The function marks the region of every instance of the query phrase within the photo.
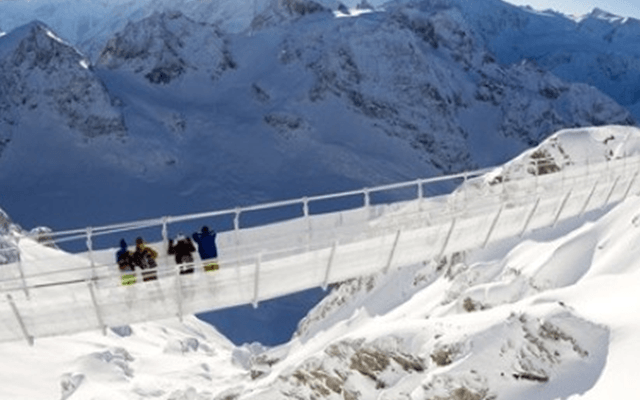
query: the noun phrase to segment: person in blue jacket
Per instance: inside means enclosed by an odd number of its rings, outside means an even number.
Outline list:
[[[120,246],[121,246],[119,250],[116,254],[116,260],[119,267],[122,272],[128,272],[133,271],[133,262],[132,253],[128,249],[126,241],[123,238],[120,242]]]
[[[204,267],[205,271],[217,270],[219,267],[217,261],[217,249],[215,241],[216,237],[216,233],[213,229],[211,232],[207,226],[203,226],[200,233],[196,232],[191,236],[198,245],[198,250],[201,260],[205,261]]]
[[[136,276],[134,270],[133,257],[132,253],[128,249],[126,241],[123,238],[120,242],[120,248],[116,255],[116,260],[118,265],[121,272],[122,285],[128,286],[136,283]]]

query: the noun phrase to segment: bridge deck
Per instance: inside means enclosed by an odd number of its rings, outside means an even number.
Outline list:
[[[23,340],[72,333],[213,310],[244,304],[257,304],[264,300],[365,275],[439,258],[448,254],[484,247],[501,240],[515,237],[593,212],[601,212],[639,191],[640,158],[629,158],[596,165],[576,167],[566,171],[489,184],[483,176],[469,180],[452,194],[422,199],[420,189],[416,199],[383,205],[369,205],[366,195],[376,188],[363,191],[365,202],[363,207],[319,215],[310,215],[307,208],[309,199],[301,199],[304,215],[282,222],[249,228],[239,228],[218,234],[220,271],[204,272],[198,258],[195,274],[180,276],[174,263],[164,255],[165,241],[151,244],[161,254],[157,280],[123,287],[113,257],[116,249],[94,250],[76,255],[42,245],[29,238],[19,239],[20,261],[0,267],[0,317],[0,341]],[[168,219],[122,224],[122,229],[133,229],[137,226],[166,226]]]

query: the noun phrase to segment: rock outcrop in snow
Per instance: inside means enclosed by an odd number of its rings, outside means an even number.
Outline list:
[[[640,70],[638,66],[640,23],[637,19],[619,17],[598,9],[578,19],[573,19],[563,15],[551,12],[536,12],[530,9],[514,7],[509,4],[493,0],[468,2],[463,0],[447,0],[464,12],[465,18],[484,39],[489,49],[501,63],[512,64],[524,59],[533,61],[540,67],[569,82],[582,82],[593,86],[610,96],[618,103],[631,110],[636,119],[640,119],[640,99],[636,89],[640,83]]]
[[[188,18],[179,12],[157,13],[137,23],[129,23],[124,30],[109,41],[99,57],[98,64],[109,69],[124,68],[141,75],[152,84],[169,84],[185,74],[195,72],[216,81],[225,71],[234,70],[237,66],[228,47],[230,42],[217,27],[204,23],[198,23]]]
[[[0,124],[1,128],[0,151],[8,145],[14,135],[19,133],[22,120],[27,119],[34,115],[52,117],[52,122],[61,119],[60,123],[68,129],[77,132],[87,140],[100,136],[122,137],[127,134],[123,116],[101,82],[95,77],[89,61],[71,46],[60,39],[45,25],[38,21],[24,26],[0,38]]]
[[[499,167],[492,172],[469,182],[470,186],[475,186],[500,182],[515,180],[528,176],[538,176],[565,171],[570,171],[572,167],[593,164],[605,163],[611,160],[619,160],[640,154],[640,139],[638,128],[631,127],[611,126],[605,129],[591,128],[581,128],[561,130],[548,138],[541,144],[524,152],[519,156]]]
[[[302,23],[295,27],[295,34],[286,35],[281,45],[280,60],[284,65],[299,64],[314,76],[314,83],[307,93],[308,100],[319,106],[329,97],[337,97],[354,115],[366,118],[373,129],[381,130],[390,136],[404,138],[414,147],[422,150],[429,161],[444,171],[455,171],[473,166],[476,162],[470,148],[475,138],[492,135],[505,138],[513,138],[529,146],[536,144],[555,131],[568,127],[635,123],[630,113],[588,85],[567,83],[529,63],[507,66],[498,64],[456,8],[428,7],[424,2],[413,5],[389,5],[387,12],[377,15],[309,23],[313,28],[302,31]]]

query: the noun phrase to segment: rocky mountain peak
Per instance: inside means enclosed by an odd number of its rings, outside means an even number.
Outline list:
[[[74,64],[86,69],[90,67],[90,62],[78,51],[60,38],[45,24],[39,21],[34,21],[15,30],[3,37],[0,43],[0,58],[5,60],[9,59],[14,66],[20,67],[24,70],[31,70],[35,68],[45,71],[60,66],[61,63]]]
[[[116,69],[124,66],[135,74],[142,74],[151,84],[169,84],[189,71],[199,71],[206,74],[213,80],[217,79],[227,70],[235,69],[236,65],[228,48],[228,41],[217,26],[192,20],[177,10],[154,14],[138,22],[130,22],[125,29],[108,42],[99,57],[98,64],[109,69]]]
[[[0,153],[11,140],[14,133],[19,131],[20,124],[31,114],[43,119],[54,114],[61,115],[70,129],[78,132],[86,139],[107,135],[124,136],[126,131],[121,113],[115,106],[106,89],[93,73],[89,60],[73,47],[61,39],[44,23],[36,21],[23,26],[0,38],[0,128]]]

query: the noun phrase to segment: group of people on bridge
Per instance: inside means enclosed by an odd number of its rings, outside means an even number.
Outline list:
[[[192,237],[186,237],[180,234],[176,239],[175,244],[173,239],[169,240],[167,251],[169,255],[173,255],[181,275],[194,273],[194,261],[193,254],[196,250],[193,241],[198,245],[197,249],[203,264],[204,272],[214,271],[220,268],[217,261],[216,231],[210,230],[207,226],[203,226],[200,232],[193,233]],[[140,268],[143,281],[157,280],[157,251],[147,245],[141,237],[137,237],[135,251],[130,251],[124,238],[120,242],[120,248],[116,254],[116,260],[122,275],[122,285],[130,285],[136,282],[135,267]]]

